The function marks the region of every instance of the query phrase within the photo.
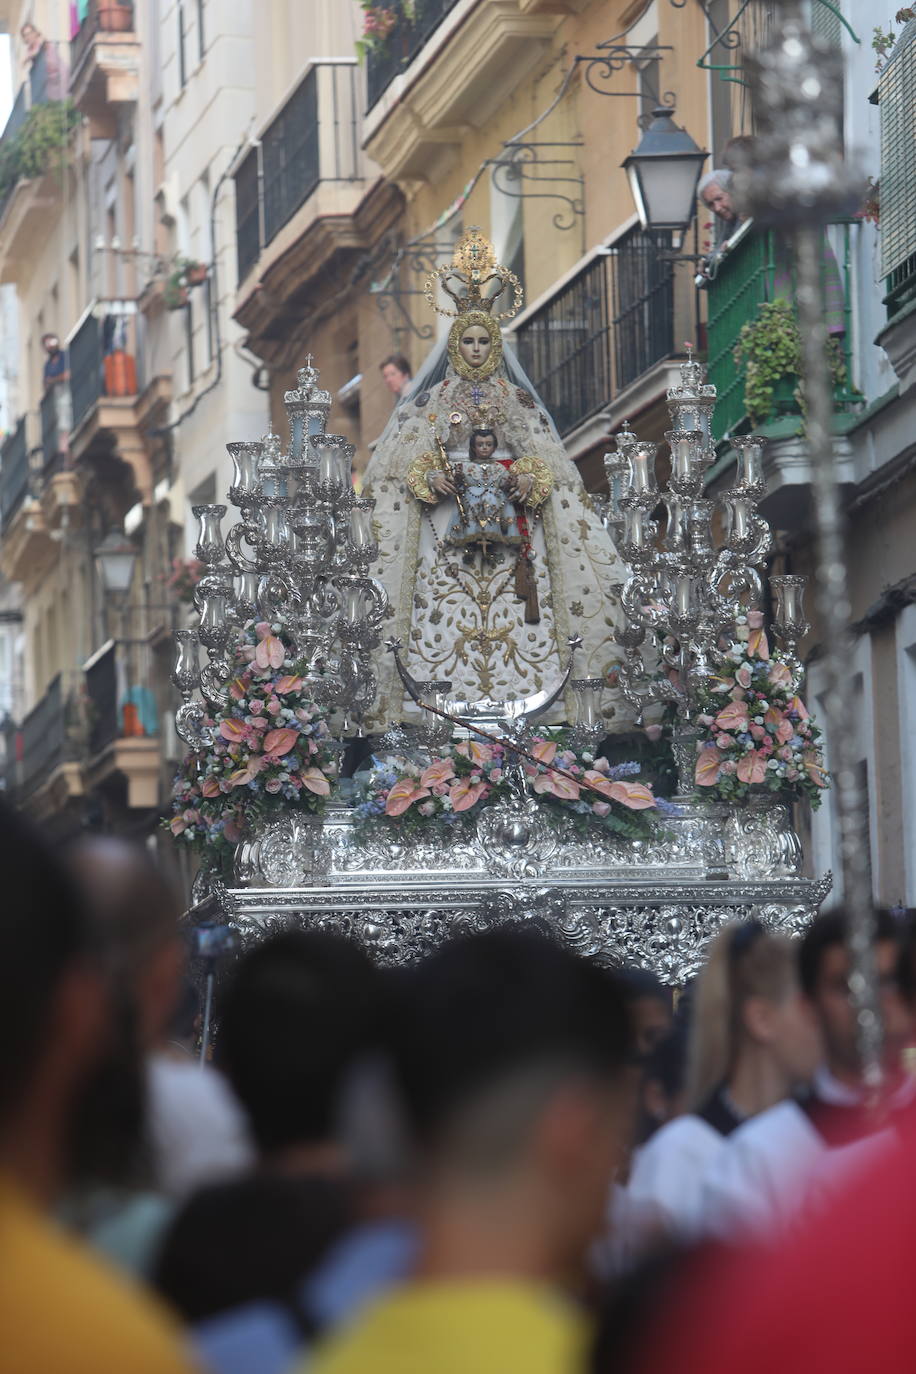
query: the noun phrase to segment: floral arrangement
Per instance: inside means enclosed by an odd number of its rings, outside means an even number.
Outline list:
[[[290,808],[320,813],[338,768],[323,710],[307,696],[298,663],[289,661],[289,646],[278,626],[262,622],[248,626],[236,650],[237,674],[229,684],[227,704],[205,723],[213,729],[209,747],[186,755],[172,787],[173,817],[164,823],[174,836],[215,858],[220,865],[229,861],[234,847],[272,811]]]
[[[204,571],[204,564],[195,558],[186,559],[179,557],[174,557],[171,563],[171,573],[166,579],[166,587],[176,595],[179,601],[189,604],[193,603],[194,591]]]
[[[418,0],[402,0],[399,6],[380,4],[373,0],[361,0],[361,7],[364,11],[363,32],[361,38],[357,40],[355,46],[359,60],[363,61],[369,53],[374,52],[385,47],[390,36],[401,19],[412,25],[416,18]]]
[[[391,761],[374,757],[370,769],[356,776],[358,819],[365,823],[389,823],[403,833],[414,833],[436,823],[454,824],[463,816],[474,816],[487,805],[509,796],[512,791],[505,777],[506,749],[500,743],[469,740],[448,745],[440,756],[427,763],[401,758]],[[638,762],[613,765],[587,752],[577,753],[564,742],[563,731],[538,736],[527,749],[532,758],[522,763],[531,790],[544,801],[581,818],[586,825],[597,821],[613,832],[631,839],[644,838],[653,828],[644,811],[662,812],[670,805],[655,797],[649,785],[630,779],[641,770]]]
[[[713,791],[721,800],[736,802],[765,790],[792,799],[806,795],[816,810],[829,783],[820,743],[821,733],[795,689],[793,673],[787,664],[771,657],[761,611],[752,611],[738,620],[737,639],[725,653],[697,701],[701,711],[696,721],[706,735],[699,740],[695,775],[696,787]]]

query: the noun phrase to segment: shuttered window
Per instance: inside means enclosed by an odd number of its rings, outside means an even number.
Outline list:
[[[888,278],[907,270],[907,263],[916,272],[916,174],[916,18],[906,24],[879,79],[879,101],[881,128],[880,219],[882,247],[882,275]]]

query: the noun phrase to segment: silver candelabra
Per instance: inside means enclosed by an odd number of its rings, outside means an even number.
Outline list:
[[[374,699],[377,680],[370,661],[389,605],[382,584],[368,573],[379,552],[373,526],[374,501],[356,496],[350,479],[354,449],[343,436],[325,433],[331,395],[319,387],[319,374],[310,357],[298,374],[298,387],[284,395],[291,436],[287,452],[272,432],[259,441],[228,444],[234,471],[227,498],[240,515],[224,539],[221,528],[228,507],[217,504],[192,507],[199,524],[196,554],[205,570],[194,592],[200,626],[176,632],[177,654],[172,676],[184,699],[176,715],[176,730],[194,748],[208,743],[207,711],[225,703],[234,666],[234,650],[248,623],[265,620],[278,625],[291,641],[293,657],[305,662],[305,690],[317,702],[337,714],[334,733],[339,738],[359,731],[361,718]],[[206,651],[208,663],[200,667],[200,647]]]
[[[625,654],[619,680],[624,697],[641,711],[655,703],[673,702],[677,709],[674,742],[681,793],[692,792],[696,742],[692,724],[699,688],[711,672],[721,640],[735,638],[738,617],[763,603],[763,567],[772,542],[769,525],[756,509],[765,491],[763,468],[764,439],[754,436],[732,438],[737,464],[732,486],[713,499],[703,495],[709,470],[717,454],[710,432],[716,392],[688,347],[688,359],[680,368],[681,384],[666,393],[672,428],[665,436],[671,457],[667,490],[659,490],[656,471],[657,445],[641,442],[627,426],[616,438],[616,450],[604,459],[611,494],[605,519],[632,571],[621,596],[626,622],[617,638]],[[804,578],[787,576],[769,578],[774,600],[774,628],[793,673],[801,675],[795,647],[808,628],[803,609]]]

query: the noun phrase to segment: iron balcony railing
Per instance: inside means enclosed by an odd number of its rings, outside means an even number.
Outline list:
[[[28,80],[20,86],[0,138],[0,150],[4,161],[16,158],[10,147],[12,141],[24,127],[31,109],[37,106],[63,100],[67,93],[68,74],[65,61],[61,55],[61,45],[46,41],[32,60]],[[5,187],[0,197],[0,220],[19,180],[16,170],[8,165],[2,183]]]
[[[30,492],[30,462],[27,442],[25,417],[21,417],[13,433],[7,437],[0,449],[0,528],[5,532]]]
[[[153,687],[153,668],[151,648],[147,640],[111,640],[89,661],[84,670],[90,712],[89,751],[91,757],[97,756],[117,739],[157,736],[159,732],[157,708]]]
[[[363,169],[360,142],[360,108],[361,72],[355,62],[324,62],[313,65],[238,169],[235,178],[238,277],[241,282],[263,250],[298,211],[321,181],[351,182],[361,177]]]
[[[83,741],[80,710],[77,692],[65,689],[62,675],[58,674],[50,683],[44,695],[34,708],[23,720],[21,728],[21,760],[18,772],[19,791],[27,795],[43,784],[62,763],[78,760],[83,754]]]
[[[420,0],[411,6],[412,18],[406,13],[403,0],[393,0],[384,7],[386,11],[395,13],[396,19],[394,26],[380,44],[368,52],[366,63],[368,110],[374,106],[391,83],[414,59],[445,17],[455,6],[458,0]]]
[[[75,72],[82,62],[93,40],[98,33],[127,32],[134,32],[134,6],[131,0],[89,0],[87,11],[70,45],[71,70]]]
[[[42,449],[42,476],[47,479],[63,467],[69,428],[69,384],[63,380],[48,386],[41,399],[40,411]]]
[[[656,363],[671,355],[674,351],[674,271],[672,261],[661,258],[660,251],[670,248],[670,235],[634,227],[578,272],[555,296],[519,326],[515,336],[519,357],[563,436],[608,404],[616,395]]]
[[[891,272],[886,279],[887,293],[884,299],[889,320],[906,307],[916,301],[916,254],[913,254]]]
[[[138,319],[134,301],[98,301],[92,306],[68,343],[73,430],[77,428],[102,397],[136,397],[140,388],[138,377]]]
[[[747,421],[744,372],[735,359],[735,349],[742,327],[758,318],[761,305],[777,299],[794,300],[795,291],[790,250],[784,238],[772,230],[755,231],[752,225],[735,247],[722,258],[708,288],[708,379],[717,387],[716,425],[719,438],[743,426]],[[830,226],[824,235],[822,253],[828,329],[839,341],[845,362],[846,384],[835,391],[835,405],[844,409],[862,399],[852,386],[852,235],[857,229],[857,222],[845,222]]]

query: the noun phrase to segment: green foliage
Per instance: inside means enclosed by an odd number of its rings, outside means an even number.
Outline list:
[[[880,75],[887,63],[890,54],[899,36],[890,26],[886,31],[880,25],[874,27],[871,45],[876,55],[876,72]],[[898,10],[895,15],[895,22],[900,25],[905,25],[916,17],[916,7],[907,6]]]
[[[782,298],[760,305],[757,317],[742,326],[734,352],[735,361],[745,372],[744,400],[747,413],[753,423],[758,424],[771,418],[776,412],[777,390],[782,382],[792,384],[792,399],[798,414],[806,414],[804,393],[799,381],[802,370],[802,353],[800,332],[794,309],[788,301]],[[844,356],[839,340],[832,335],[828,340],[827,351],[834,388],[841,388],[847,383],[848,377]]]
[[[175,310],[182,308],[188,303],[189,289],[195,283],[189,278],[189,274],[205,266],[197,260],[179,256],[174,261],[174,267],[166,282],[163,298],[166,309]]]
[[[44,103],[31,107],[20,130],[0,145],[0,195],[6,195],[20,179],[30,179],[44,175],[55,163],[56,155],[66,148],[72,131],[80,122],[80,115],[70,101]]]

